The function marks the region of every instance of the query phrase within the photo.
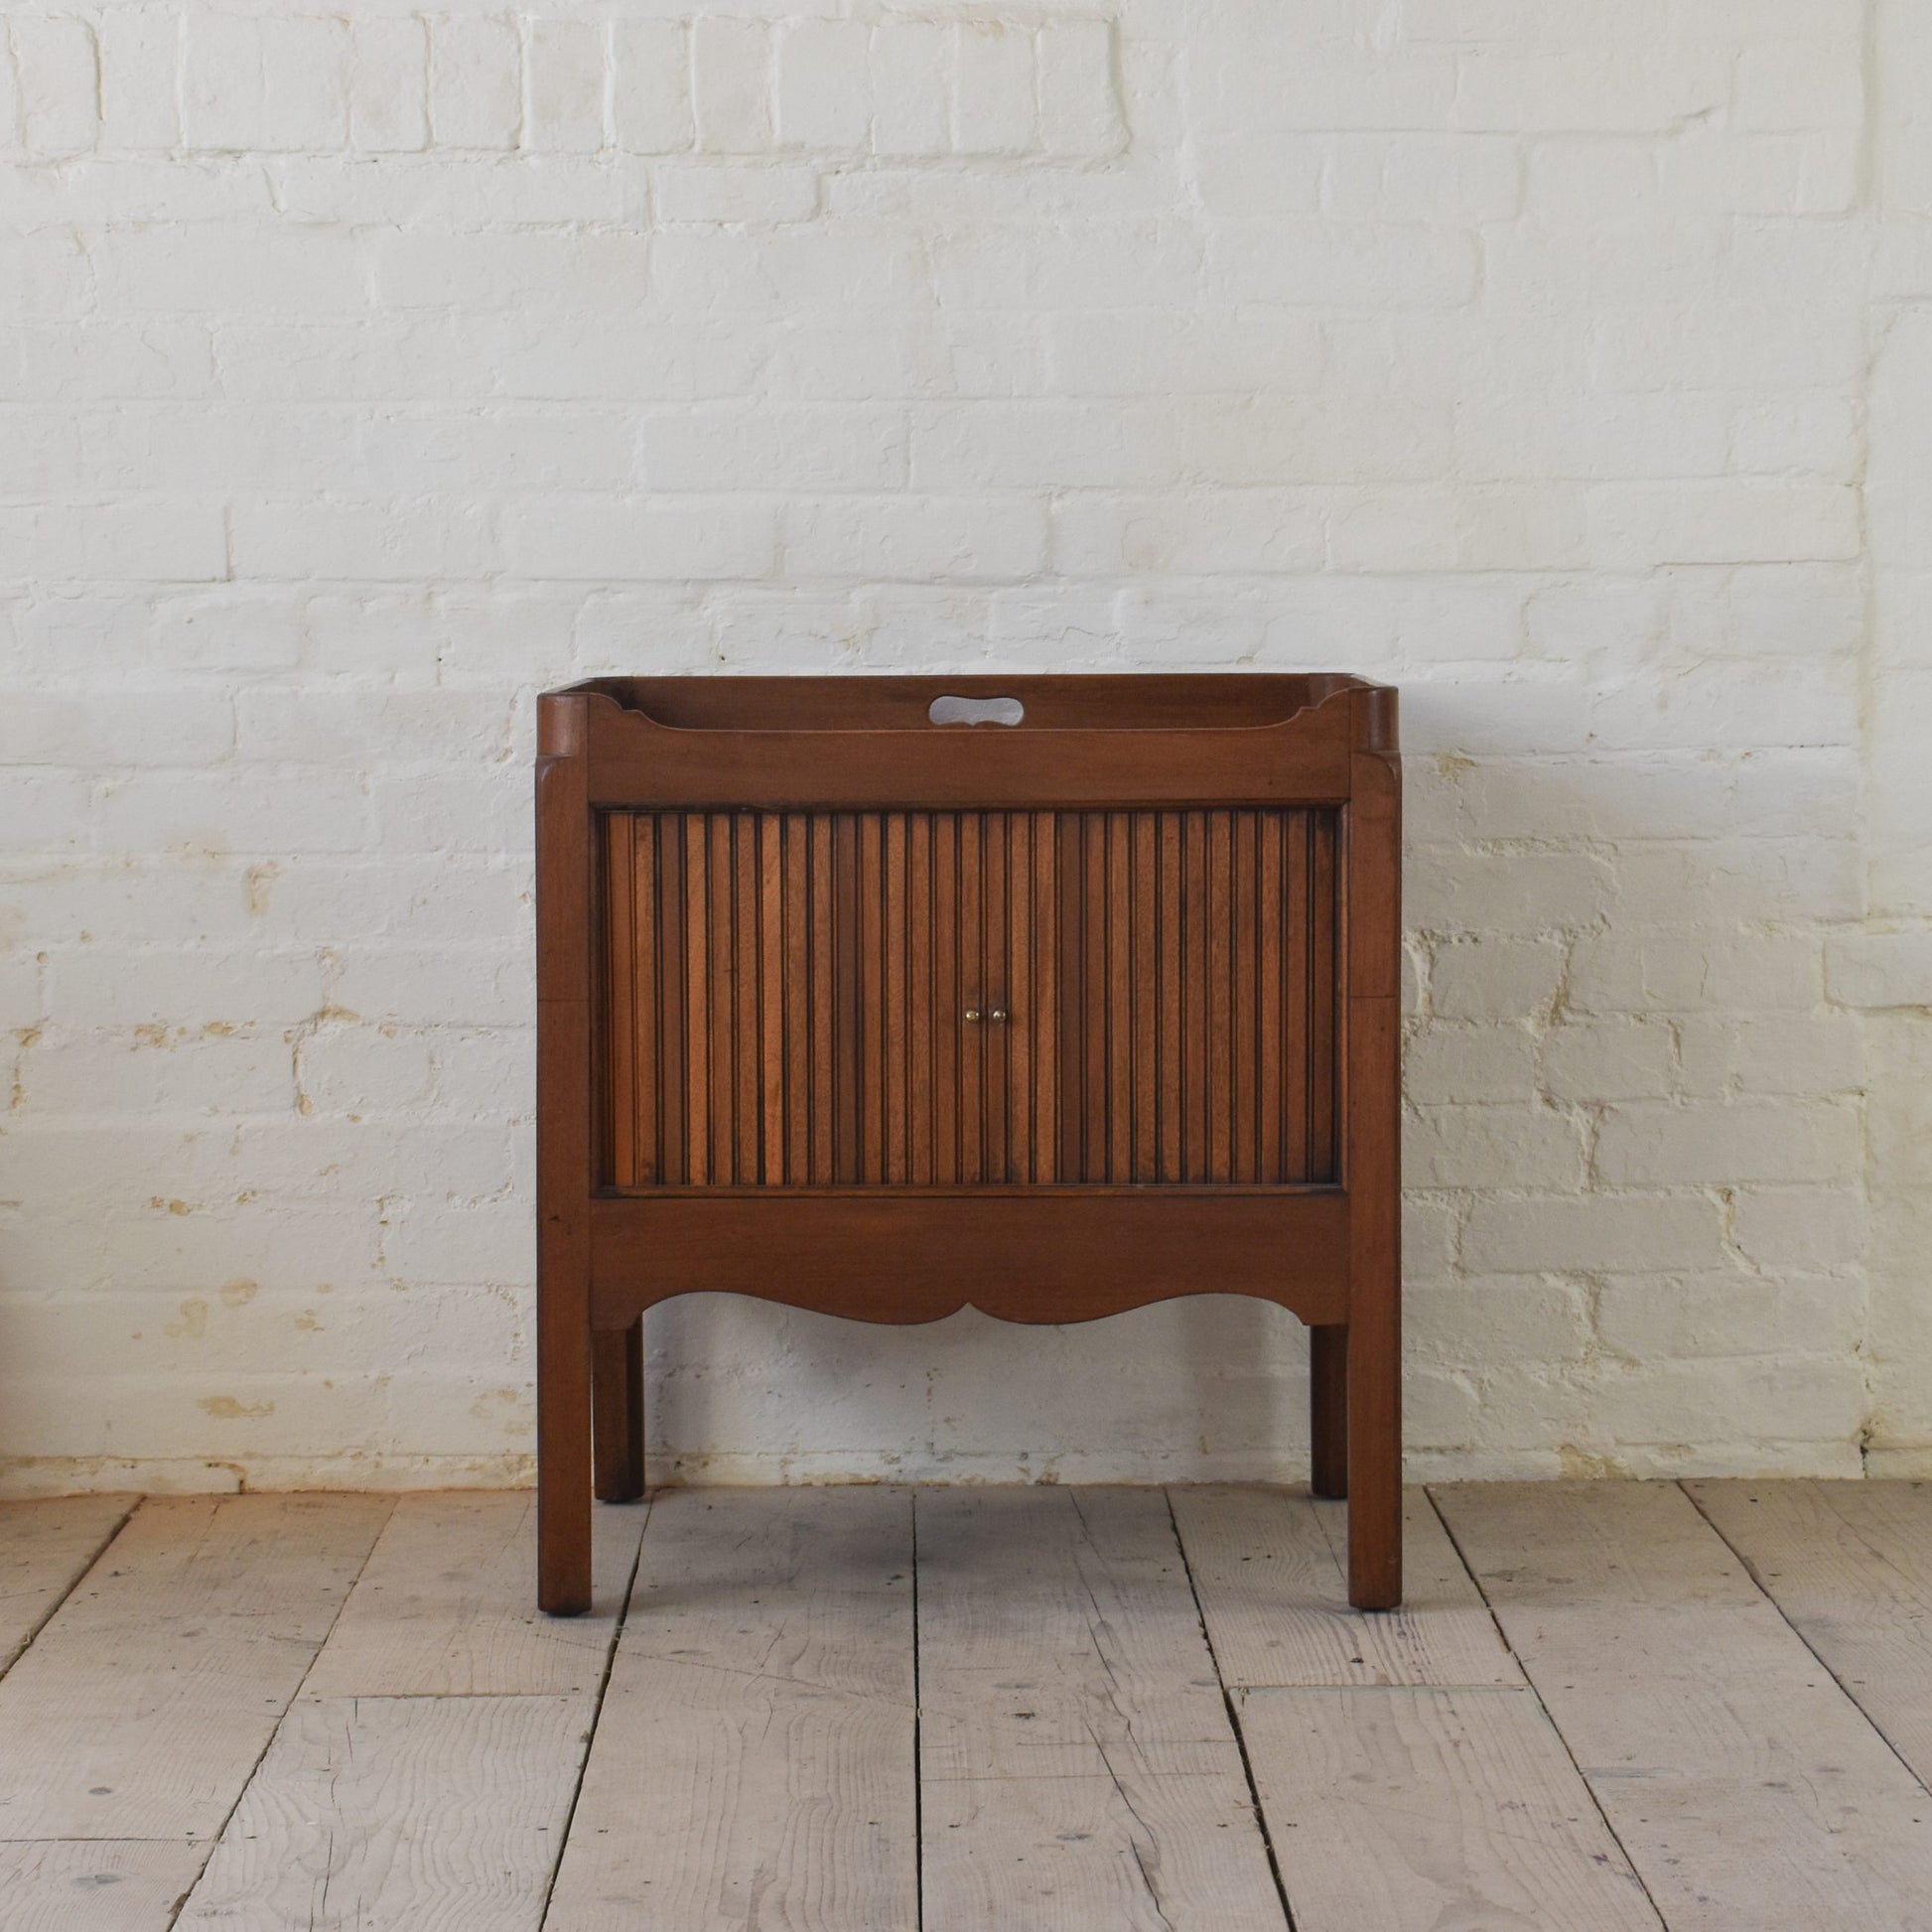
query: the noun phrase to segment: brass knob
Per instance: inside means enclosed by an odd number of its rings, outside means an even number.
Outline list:
[[[969,1008],[965,1010],[964,1017],[968,1022],[977,1023],[981,1017],[980,1011],[976,1008]]]
[[[996,1022],[1003,1022],[1009,1017],[1005,1008],[995,1008],[991,1011],[990,1018]]]

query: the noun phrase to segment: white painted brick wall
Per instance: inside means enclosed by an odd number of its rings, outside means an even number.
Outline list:
[[[1408,747],[1410,1449],[1417,1473],[1932,1469],[1932,23],[1916,0],[642,0],[543,10],[17,3],[0,30],[0,1486],[489,1482],[526,1476],[531,1447],[529,764],[533,690],[598,671],[1341,667],[1402,682]],[[693,1477],[1278,1475],[1305,1456],[1301,1331],[1264,1308],[1174,1304],[1084,1330],[863,1329],[768,1307],[692,1302],[652,1317],[651,1423],[661,1467]]]

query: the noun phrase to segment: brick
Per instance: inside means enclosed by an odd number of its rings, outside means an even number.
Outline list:
[[[1542,1071],[1545,1090],[1555,1099],[1578,1105],[1606,1100],[1663,1098],[1673,1090],[1676,1065],[1676,1041],[1672,1028],[1663,1023],[1638,1019],[1598,1023],[1574,1019],[1553,1028],[1543,1036]]]
[[[1574,1286],[1553,1282],[1528,1282],[1519,1278],[1464,1281],[1431,1286],[1405,1297],[1405,1348],[1411,1357],[1482,1373],[1497,1361],[1581,1362],[1590,1346],[1585,1299]]]
[[[355,851],[369,843],[368,802],[359,776],[303,770],[299,781],[270,782],[260,773],[232,772],[154,775],[110,781],[102,786],[93,818],[94,843],[108,850],[278,857],[287,853]]]
[[[92,150],[98,138],[99,59],[93,32],[86,21],[69,16],[14,15],[9,20],[22,139],[30,154],[60,158]]]
[[[1430,980],[1433,1010],[1440,1018],[1463,1020],[1524,1019],[1543,1012],[1556,998],[1566,972],[1566,954],[1562,946],[1545,941],[1481,939],[1443,946],[1433,956]]]
[[[1852,934],[1828,940],[1826,948],[1826,979],[1831,998],[1844,1006],[1867,1010],[1932,1007],[1932,931],[1910,930]]]
[[[952,123],[952,144],[959,153],[978,155],[1021,155],[1036,144],[1034,36],[1031,30],[990,22],[961,22],[954,30]]]
[[[656,210],[661,221],[677,223],[752,223],[796,222],[806,220],[818,210],[819,181],[815,171],[805,167],[753,169],[699,165],[662,165],[654,175]]]
[[[1725,1260],[1723,1215],[1718,1201],[1702,1194],[1587,1193],[1576,1195],[1533,1195],[1475,1202],[1464,1228],[1460,1253],[1465,1268],[1490,1275],[1630,1273],[1662,1269],[1719,1268]]]
[[[951,70],[952,41],[950,28],[937,23],[886,21],[873,28],[870,59],[874,148],[878,155],[892,157],[935,156],[947,152],[950,145]]]
[[[0,761],[13,765],[211,765],[233,751],[233,700],[226,692],[163,691],[116,694],[118,702],[94,692],[16,692],[0,716]]]
[[[415,582],[432,573],[456,577],[484,575],[495,561],[483,506],[417,499],[406,504],[338,502],[305,505],[299,517],[285,501],[248,501],[230,512],[230,544],[236,572],[254,579],[291,582],[317,578]]]
[[[1808,1011],[1821,997],[1820,949],[1817,940],[1794,934],[1722,934],[1705,932],[1641,935],[1615,932],[1580,940],[1574,954],[1567,999],[1578,1011],[1593,1014],[1665,1012]]]
[[[527,23],[524,65],[526,99],[523,120],[524,145],[535,152],[596,153],[605,146],[606,31],[601,21],[537,18]]]
[[[626,19],[613,23],[613,110],[617,145],[625,152],[648,154],[680,153],[689,149],[695,137],[690,78],[690,44],[687,26],[676,20]]]
[[[226,545],[217,505],[191,501],[132,502],[66,506],[58,508],[0,508],[0,581],[36,577],[55,584],[66,580],[187,582],[211,581],[227,575]]]
[[[1737,1248],[1755,1267],[1781,1271],[1819,1271],[1859,1261],[1867,1237],[1867,1208],[1861,1189],[1850,1186],[1815,1185],[1786,1187],[1762,1186],[1736,1190],[1730,1204],[1731,1237]]]
[[[323,969],[314,949],[280,951],[255,945],[235,950],[199,947],[188,952],[148,948],[134,953],[100,946],[54,951],[47,965],[47,983],[51,1010],[86,1016],[92,1026],[128,1029],[158,1026],[201,1030],[208,1026],[276,1028],[306,1023],[322,1005]]]
[[[1025,580],[1044,568],[1047,524],[1042,506],[1027,499],[914,496],[897,499],[832,498],[796,503],[785,512],[784,551],[787,571],[805,579],[1012,581]]]
[[[1038,35],[1036,58],[1040,143],[1047,154],[1058,157],[1103,158],[1117,153],[1128,138],[1115,77],[1112,28],[1105,21],[1062,21],[1043,24]]]
[[[1725,1092],[1811,1095],[1857,1092],[1863,1088],[1865,1074],[1863,1027],[1855,1015],[1823,1011],[1774,1017],[1680,1022],[1684,1090],[1702,1094]]]
[[[1848,1104],[1784,1099],[1742,1100],[1729,1104],[1699,1102],[1673,1107],[1633,1102],[1605,1109],[1598,1134],[1595,1161],[1598,1177],[1610,1184],[1730,1185],[1747,1182],[1835,1181],[1850,1178],[1859,1169],[1861,1153],[1857,1110]]]
[[[870,28],[864,21],[806,21],[788,22],[781,31],[776,50],[776,93],[777,139],[785,146],[821,151],[856,152],[869,144],[872,118]]]
[[[1529,1106],[1457,1106],[1423,1108],[1405,1122],[1403,1145],[1405,1182],[1412,1186],[1463,1188],[1538,1187],[1557,1189],[1579,1185],[1585,1170],[1581,1133],[1572,1122],[1552,1112]]]
[[[1766,1279],[1735,1270],[1714,1275],[1669,1275],[1651,1279],[1609,1279],[1598,1292],[1595,1308],[1597,1332],[1606,1346],[1636,1360],[1654,1356],[1674,1361],[1790,1355],[1853,1356],[1865,1319],[1863,1293],[1858,1283],[1832,1278]]]
[[[698,147],[714,152],[757,153],[772,145],[769,29],[757,21],[703,16],[692,27],[692,66]]]
[[[501,524],[504,555],[510,569],[521,576],[568,579],[740,579],[765,576],[776,559],[775,513],[766,505],[722,498],[711,501],[585,499],[573,501],[559,498],[512,503],[505,508]]]
[[[1405,1096],[1419,1104],[1528,1102],[1533,1095],[1537,1041],[1526,1030],[1514,1027],[1434,1028],[1427,1028],[1409,1040],[1404,1062]]]
[[[399,19],[356,17],[351,24],[351,67],[349,86],[349,136],[352,147],[364,153],[402,153],[422,151],[428,144],[429,44],[421,17]]]
[[[522,124],[521,43],[514,22],[502,17],[466,15],[430,17],[430,124],[433,141],[440,147],[500,150],[516,147]]]

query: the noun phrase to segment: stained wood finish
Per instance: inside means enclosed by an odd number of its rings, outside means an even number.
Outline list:
[[[1350,1601],[1389,1607],[1401,1596],[1398,1198],[1400,788],[1393,692],[1348,678],[1307,677],[598,681],[541,701],[538,817],[541,1602],[562,1611],[588,1601],[593,1405],[597,1493],[616,1500],[641,1492],[641,1388],[632,1323],[667,1295],[725,1289],[875,1320],[929,1320],[968,1304],[1016,1320],[1084,1320],[1183,1293],[1260,1295],[1321,1327],[1312,1395],[1318,1486],[1350,1497]],[[926,707],[947,694],[1019,699],[1019,726],[932,726]]]
[[[1336,842],[1331,811],[608,814],[604,825],[606,1175],[615,1187],[1167,1183],[1308,1184],[1336,1178]],[[833,944],[814,929],[829,914]]]

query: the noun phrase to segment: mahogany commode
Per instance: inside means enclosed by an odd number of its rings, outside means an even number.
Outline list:
[[[1350,1601],[1374,1609],[1400,1601],[1399,1217],[1399,769],[1394,690],[1337,674],[1039,677],[604,678],[541,697],[537,768],[539,1602],[554,1613],[589,1607],[593,1495],[621,1501],[643,1491],[641,1313],[675,1294],[719,1289],[873,1321],[927,1322],[969,1304],[1009,1320],[1074,1322],[1180,1295],[1241,1294],[1278,1303],[1311,1326],[1313,1488],[1349,1499]]]

